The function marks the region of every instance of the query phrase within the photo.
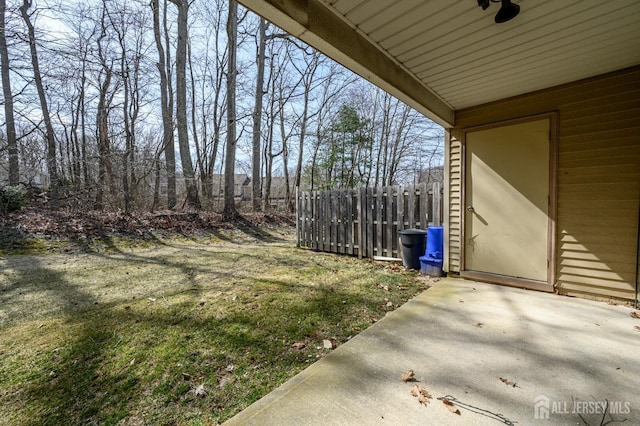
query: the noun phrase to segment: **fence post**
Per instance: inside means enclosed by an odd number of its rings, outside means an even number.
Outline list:
[[[346,194],[346,230],[346,244],[348,244],[347,249],[347,253],[351,255],[355,254],[354,253],[353,234],[353,213],[352,209],[353,195],[353,190],[348,190]]]
[[[374,216],[373,207],[373,188],[367,188],[367,200],[366,204],[367,216],[367,221],[364,223],[367,223],[367,257],[373,257],[373,234],[376,228],[374,226],[373,220]]]
[[[296,241],[296,246],[299,247],[301,246],[301,238],[299,230],[299,220],[300,222],[299,214],[300,210],[299,209],[299,200],[300,194],[299,187],[296,187]]]
[[[422,229],[427,229],[428,223],[427,215],[428,199],[427,187],[426,183],[420,183],[418,186],[418,190],[420,194],[419,201],[418,209],[419,213],[419,227]]]
[[[415,228],[415,188],[413,185],[409,185],[407,188],[408,195],[407,206],[408,211],[406,213],[408,221],[408,228]]]
[[[385,210],[386,214],[386,240],[384,246],[385,253],[386,257],[393,257],[393,191],[393,186],[387,186],[386,189]]]
[[[441,226],[442,222],[441,213],[441,190],[439,181],[432,184],[433,198],[433,205],[432,209],[433,213],[433,223],[437,226]]]
[[[397,203],[398,231],[405,229],[405,223],[404,204],[405,198],[404,193],[405,191],[404,187],[400,186],[399,185],[397,195]]]
[[[344,206],[342,203],[342,199],[344,194],[344,190],[341,190],[336,193],[336,243],[336,253],[344,254],[344,222],[343,218],[344,210]]]
[[[364,255],[364,231],[363,222],[366,217],[363,213],[363,208],[364,188],[360,187],[357,191],[357,214],[358,224],[357,228],[358,240],[358,257],[363,259]]]
[[[373,234],[373,238],[375,242],[375,246],[374,250],[371,255],[382,256],[382,248],[383,218],[383,204],[382,200],[383,196],[383,187],[375,187],[373,196],[375,201],[373,205],[374,207],[373,211],[374,215],[375,232]]]

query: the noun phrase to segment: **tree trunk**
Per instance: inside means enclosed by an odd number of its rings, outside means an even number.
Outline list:
[[[81,186],[81,153],[78,132],[78,128],[80,120],[81,102],[83,102],[84,92],[84,80],[81,78],[77,104],[73,107],[71,136],[72,142],[73,164],[72,171],[73,169],[73,185],[77,195],[78,194]]]
[[[79,101],[80,111],[81,141],[81,162],[83,170],[84,189],[88,191],[90,188],[90,177],[87,153],[87,147],[86,126],[85,122],[86,118],[85,85],[86,81],[86,57],[83,58],[81,83],[82,87],[81,94]]]
[[[189,5],[188,0],[170,0],[178,7],[178,37],[176,51],[176,111],[178,139],[182,169],[184,179],[187,193],[187,204],[190,208],[197,209],[201,209],[193,167],[189,143],[187,112],[186,69],[187,53],[188,27],[188,13]]]
[[[151,209],[152,213],[157,209],[159,205],[160,193],[160,159],[161,149],[156,156],[154,160],[154,165],[155,179],[154,184],[153,201]]]
[[[283,169],[285,185],[285,205],[287,209],[289,209],[291,200],[292,200],[290,188],[290,184],[288,166],[288,140],[288,136],[285,129],[285,114],[284,104],[282,100],[282,92],[281,92],[279,109],[281,138],[282,142],[282,151]]]
[[[229,7],[228,18],[226,28],[228,39],[228,48],[229,52],[227,80],[227,136],[224,181],[224,201],[223,214],[228,217],[233,217],[237,214],[234,197],[234,177],[235,171],[236,139],[236,72],[237,26],[237,4],[236,0],[229,0]]]
[[[4,107],[9,159],[9,185],[14,186],[19,184],[20,175],[19,172],[19,162],[17,141],[14,116],[13,97],[10,82],[10,67],[5,33],[6,23],[5,15],[6,7],[6,0],[0,0],[0,62],[4,100]]]
[[[160,76],[161,111],[163,126],[163,147],[167,171],[167,209],[175,209],[176,201],[175,162],[175,151],[173,135],[173,115],[172,111],[173,103],[172,101],[173,97],[170,81],[168,75],[168,65],[170,61],[165,53],[161,35],[159,1],[157,0],[151,0],[151,5],[153,13],[153,22],[155,43],[158,51],[158,61],[157,66]],[[165,39],[168,38],[166,30],[166,0],[165,0],[163,18],[164,25]],[[169,46],[168,39],[167,46]]]
[[[131,70],[126,70],[129,77],[128,84],[132,85],[129,90],[130,94],[130,101],[128,109],[129,129],[127,151],[130,166],[130,171],[129,180],[131,188],[130,189],[132,200],[136,199],[138,195],[138,180],[136,172],[136,147],[137,133],[136,129],[137,121],[140,109],[140,92],[139,88],[140,68],[140,55],[136,53],[133,72],[133,76],[130,75]]]
[[[100,210],[104,207],[103,202],[103,187],[106,177],[112,199],[116,199],[117,194],[111,158],[111,154],[108,121],[111,105],[115,92],[112,92],[109,96],[109,91],[113,74],[113,62],[109,63],[105,57],[102,44],[103,39],[106,37],[106,29],[105,20],[107,12],[106,5],[103,5],[101,21],[101,32],[96,42],[101,68],[98,78],[99,88],[99,93],[96,117],[96,124],[98,151],[100,167],[99,168],[100,173],[98,187],[99,195],[96,199],[96,209]],[[101,79],[104,72],[104,80]]]
[[[197,166],[200,176],[200,180],[202,187],[202,192],[203,200],[207,200],[210,198],[211,192],[207,192],[207,185],[206,172],[203,159],[203,153],[200,146],[200,142],[198,134],[196,115],[197,102],[196,101],[196,91],[195,78],[193,70],[192,51],[191,44],[189,41],[188,46],[188,59],[190,75],[191,93],[191,118],[192,132],[194,141]],[[206,143],[206,127],[203,127],[204,131],[203,144]]]
[[[298,189],[301,185],[301,180],[303,157],[305,140],[307,128],[308,118],[308,113],[310,90],[310,86],[306,86],[304,94],[303,105],[302,118],[300,126],[300,132],[298,144],[298,155],[297,160],[294,187]]]
[[[108,108],[107,92],[111,82],[112,70],[107,67],[104,81],[100,84],[100,88],[96,119],[98,152],[99,158],[99,166],[98,187],[95,205],[95,210],[100,210],[104,209],[103,194],[106,175],[109,176],[109,182],[113,192],[115,192],[115,184],[111,182],[113,176],[111,168],[108,128]]]
[[[265,56],[266,42],[266,30],[268,25],[265,19],[260,18],[259,23],[258,55],[256,59],[257,65],[255,100],[253,115],[252,162],[252,203],[253,211],[257,212],[261,210],[261,148],[261,135],[262,105],[264,90]]]
[[[52,193],[52,207],[57,208],[58,178],[55,136],[49,112],[48,105],[40,71],[36,43],[35,30],[28,12],[32,5],[32,0],[23,0],[23,4],[19,9],[23,19],[28,29],[28,38],[30,47],[31,59],[34,77],[46,130],[47,150],[47,165],[50,181],[50,186]]]
[[[125,214],[131,213],[131,185],[129,173],[130,166],[129,161],[130,152],[132,149],[132,134],[129,113],[130,89],[128,80],[129,78],[129,71],[126,56],[127,53],[124,35],[119,34],[120,44],[121,47],[120,70],[123,80],[123,105],[122,103],[123,112],[125,139],[125,150],[122,159],[122,178]]]

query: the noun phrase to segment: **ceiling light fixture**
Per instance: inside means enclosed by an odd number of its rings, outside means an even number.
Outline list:
[[[496,2],[501,2],[501,7],[495,17],[495,23],[503,23],[508,21],[512,19],[519,14],[520,6],[516,4],[512,4],[510,0],[477,0],[478,5],[484,10],[488,8],[491,2],[498,3]]]

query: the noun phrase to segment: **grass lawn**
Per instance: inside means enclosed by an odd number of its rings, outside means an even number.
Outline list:
[[[251,233],[235,230],[207,239],[173,238],[155,242],[153,247],[133,248],[119,242],[103,245],[92,252],[40,255],[17,255],[3,252],[0,259],[0,424],[24,425],[125,424],[216,424],[227,419],[330,351],[322,346],[325,338],[339,345],[426,288],[427,282],[397,267],[354,258],[329,255],[295,248],[291,228]]]

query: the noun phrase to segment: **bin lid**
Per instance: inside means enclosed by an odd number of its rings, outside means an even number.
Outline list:
[[[402,230],[398,231],[398,234],[403,235],[426,235],[427,233],[427,231],[426,230],[416,229],[404,229],[406,230]]]

